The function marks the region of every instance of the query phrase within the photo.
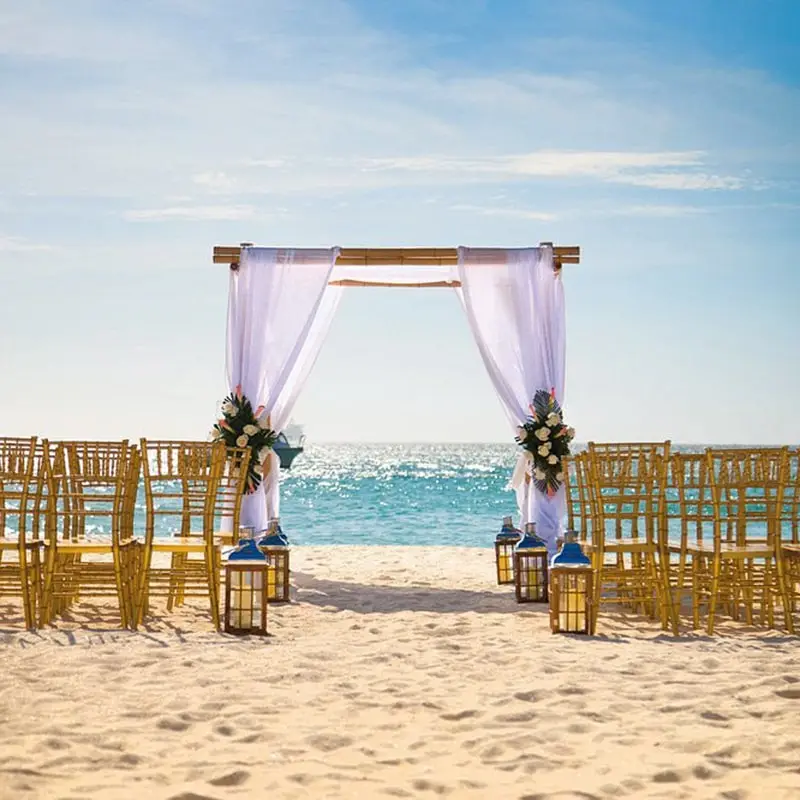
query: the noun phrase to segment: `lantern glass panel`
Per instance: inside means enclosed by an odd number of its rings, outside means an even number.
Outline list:
[[[509,541],[495,542],[497,570],[497,578],[498,584],[508,584],[514,582],[514,563],[513,558],[515,545],[517,540],[513,539]]]
[[[575,633],[580,633],[587,630],[587,575],[583,572],[564,572],[558,574],[559,588],[558,626],[560,631]]]
[[[546,602],[548,598],[547,551],[532,551],[526,552],[517,552],[516,556],[517,584],[517,598],[519,602],[529,601],[534,602]]]

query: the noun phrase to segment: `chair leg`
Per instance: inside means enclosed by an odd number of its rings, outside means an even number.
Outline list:
[[[782,608],[784,616],[784,626],[789,634],[794,634],[793,603],[789,595],[787,581],[784,571],[785,567],[781,553],[776,555],[776,570],[777,574],[778,588],[781,598]]]
[[[713,636],[716,608],[720,585],[721,565],[721,559],[714,555],[712,566],[712,571],[707,626],[707,633]]]

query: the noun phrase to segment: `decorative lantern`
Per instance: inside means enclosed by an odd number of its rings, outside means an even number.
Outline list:
[[[514,548],[521,538],[521,532],[514,527],[512,517],[507,515],[503,520],[501,531],[496,535],[495,544],[497,583],[501,585],[514,583],[514,563],[513,558]]]
[[[577,532],[567,531],[565,535],[565,542],[559,553],[552,560],[550,566],[550,619],[552,632],[590,634],[592,630],[592,612],[593,572],[590,560],[582,551],[577,539]]]
[[[258,541],[258,547],[268,561],[267,582],[267,597],[270,602],[289,602],[289,543],[287,538],[282,532],[278,517],[270,520],[270,527]]]
[[[546,543],[535,534],[535,523],[530,522],[525,525],[525,534],[516,546],[514,553],[514,571],[516,599],[518,603],[529,602],[548,602],[548,553]]]
[[[225,566],[225,604],[224,629],[225,633],[267,635],[267,593],[268,561],[256,545],[253,539],[243,538],[236,549],[229,553]]]

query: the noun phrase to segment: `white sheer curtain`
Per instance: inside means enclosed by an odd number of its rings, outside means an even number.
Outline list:
[[[232,392],[238,384],[255,409],[261,405],[270,416],[271,427],[278,432],[285,426],[303,383],[317,357],[341,295],[341,288],[327,286],[340,249],[288,250],[271,248],[243,247],[238,270],[231,272],[229,294],[226,361],[229,387]],[[270,517],[279,515],[279,458],[273,451],[267,477],[256,492],[243,498],[240,524],[254,526],[258,532],[266,528]]]
[[[550,245],[536,248],[512,250],[459,248],[458,276],[461,282],[460,294],[471,329],[493,384],[507,413],[513,432],[529,415],[529,406],[537,390],[554,388],[558,402],[563,403],[565,372],[565,311],[562,280],[553,267],[553,253]],[[565,509],[564,488],[551,498],[536,490],[530,481],[522,480],[526,463],[521,460],[515,470],[515,486],[522,523],[533,520],[537,523],[537,532],[553,551],[562,526]]]

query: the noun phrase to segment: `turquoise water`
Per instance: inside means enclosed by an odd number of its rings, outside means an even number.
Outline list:
[[[281,524],[293,543],[301,544],[452,545],[490,547],[504,515],[516,514],[515,493],[505,489],[519,450],[515,445],[389,444],[311,445],[298,457],[289,471],[284,471],[281,489]]]

